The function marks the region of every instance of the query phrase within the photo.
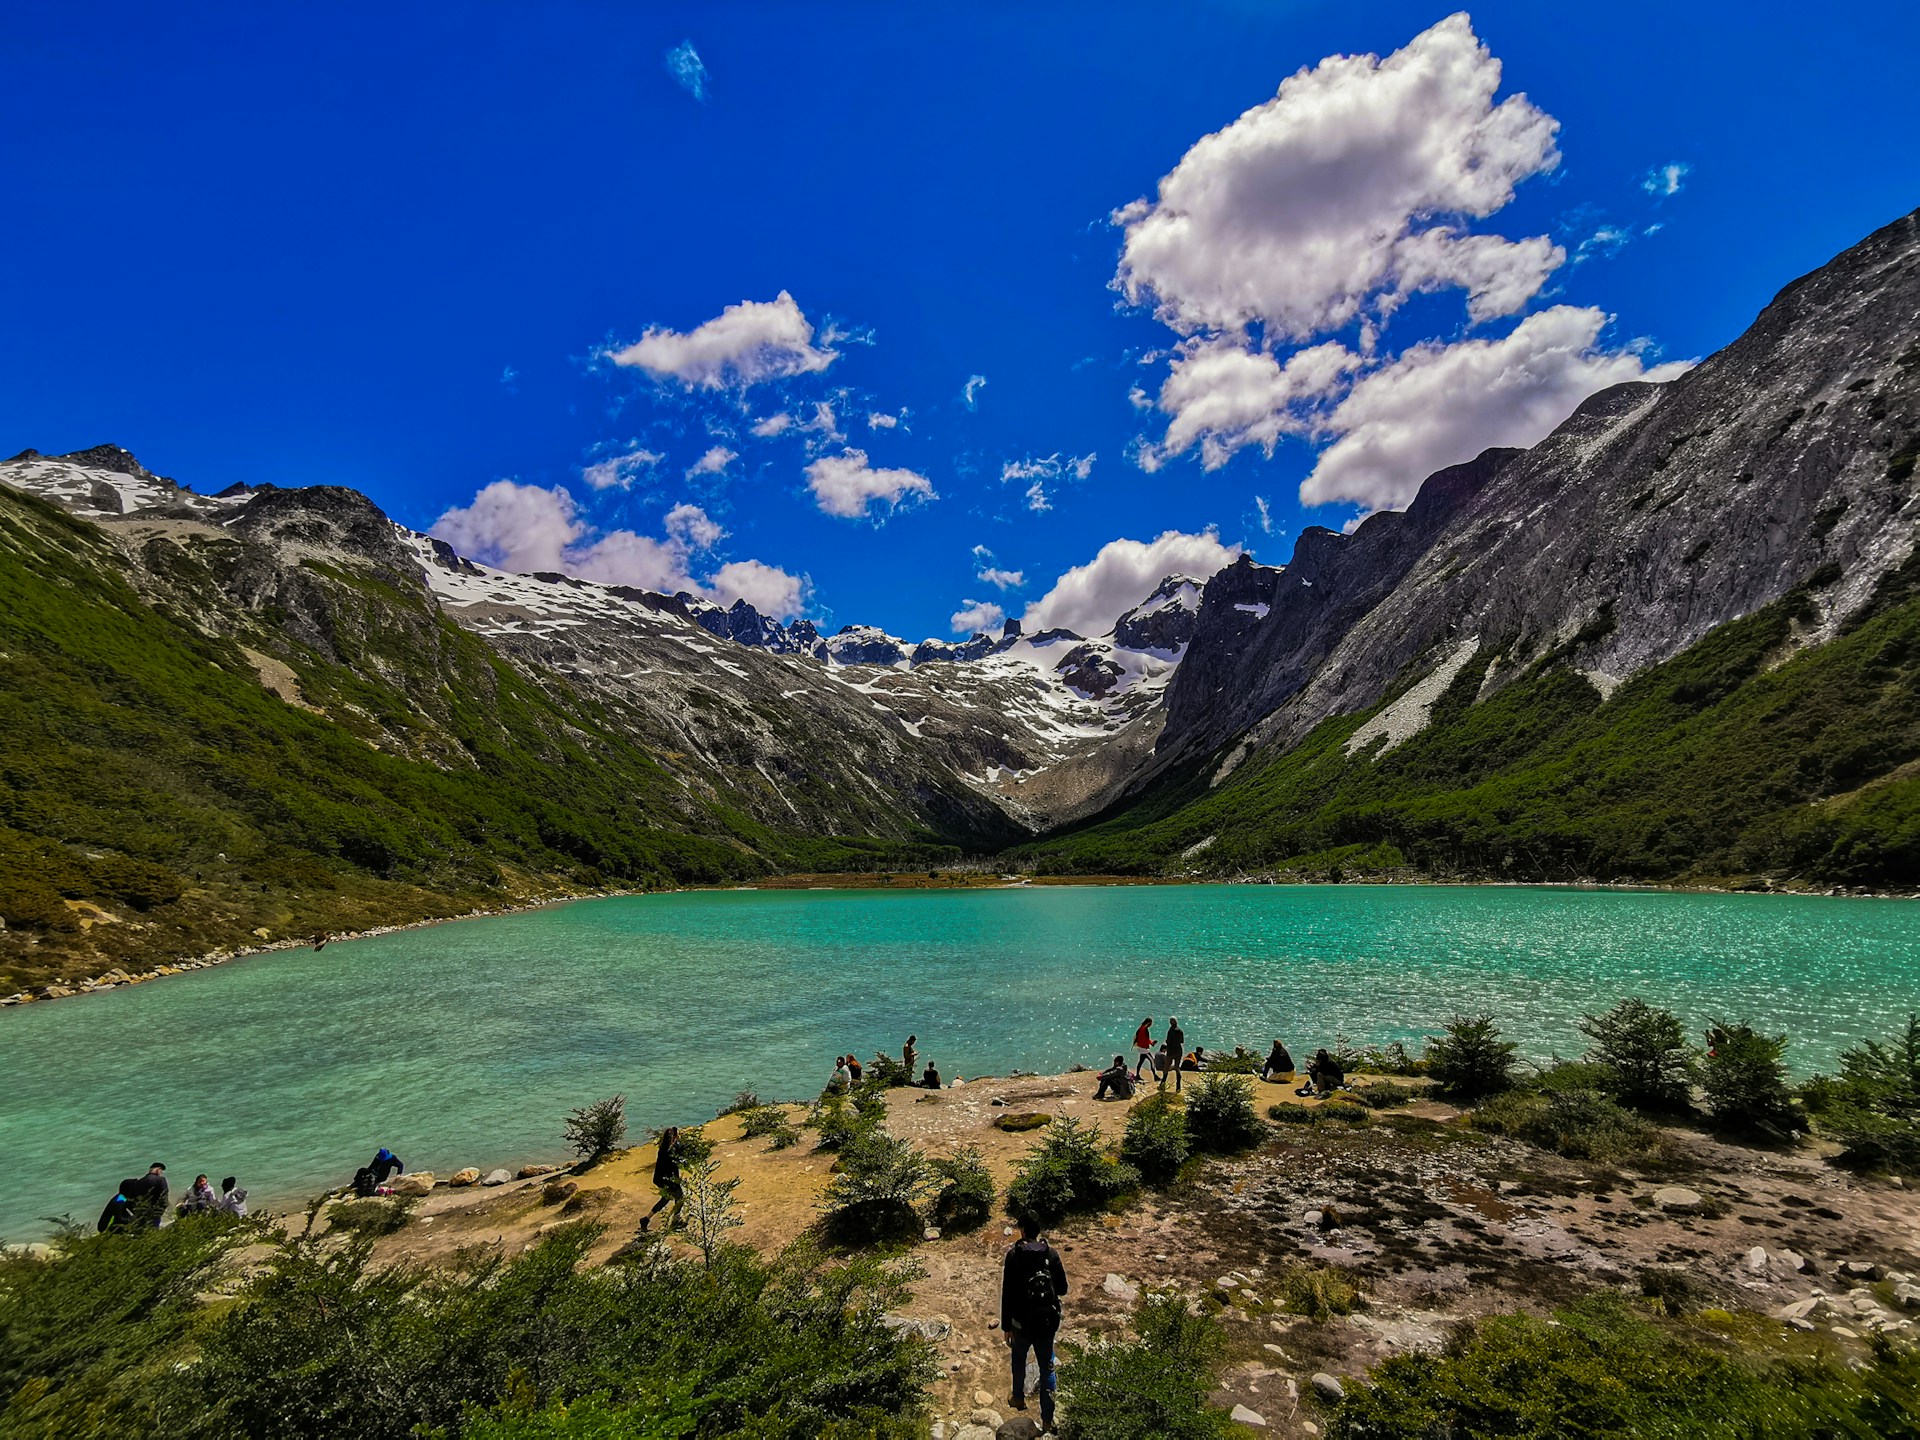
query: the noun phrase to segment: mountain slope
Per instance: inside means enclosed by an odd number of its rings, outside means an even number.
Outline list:
[[[1406,515],[1374,515],[1349,536],[1309,530],[1288,567],[1232,566],[1208,583],[1189,654],[1168,690],[1166,726],[1153,760],[1091,829],[1023,851],[1069,867],[1332,868],[1336,849],[1379,869],[1406,861],[1445,873],[1656,877],[1760,869],[1825,881],[1909,885],[1920,877],[1904,831],[1915,751],[1905,687],[1913,617],[1904,603],[1920,516],[1914,472],[1920,449],[1920,218],[1909,215],[1782,292],[1740,340],[1667,386],[1627,385],[1597,395],[1532,451],[1493,452],[1430,479]]]

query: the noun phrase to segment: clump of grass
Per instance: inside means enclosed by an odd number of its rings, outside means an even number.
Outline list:
[[[1408,1104],[1419,1096],[1419,1090],[1389,1082],[1383,1082],[1358,1088],[1352,1097],[1362,1104],[1374,1109],[1388,1109]]]
[[[1024,1133],[1039,1129],[1051,1123],[1053,1119],[1052,1115],[1042,1112],[1005,1113],[993,1121],[995,1128],[1007,1133]]]
[[[1488,1133],[1512,1136],[1569,1158],[1609,1163],[1645,1156],[1660,1147],[1659,1130],[1599,1091],[1585,1088],[1546,1091],[1515,1091],[1486,1100],[1470,1117],[1473,1127]]]
[[[1333,1267],[1297,1263],[1279,1274],[1274,1290],[1279,1303],[1289,1312],[1320,1320],[1351,1313],[1359,1301],[1359,1293],[1351,1275]]]
[[[370,1239],[395,1233],[409,1223],[416,1201],[410,1197],[376,1197],[337,1201],[326,1214],[330,1228],[348,1234]]]

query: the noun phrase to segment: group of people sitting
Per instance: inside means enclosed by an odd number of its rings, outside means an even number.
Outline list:
[[[909,1035],[902,1048],[900,1064],[907,1078],[904,1083],[922,1088],[937,1090],[943,1088],[943,1080],[935,1065],[930,1060],[917,1080],[913,1077],[917,1058],[917,1035]],[[836,1055],[835,1068],[828,1089],[843,1093],[862,1082],[865,1069],[855,1054]],[[876,1056],[874,1063],[877,1066],[889,1061],[890,1057]]]
[[[170,1190],[164,1163],[154,1162],[145,1175],[122,1180],[103,1210],[96,1227],[98,1233],[142,1227],[157,1228],[164,1222],[169,1208]],[[236,1177],[225,1177],[217,1195],[205,1174],[199,1174],[174,1211],[179,1215],[219,1213],[242,1219],[247,1215],[247,1189],[238,1186]]]
[[[1156,1048],[1152,1038],[1153,1019],[1149,1017],[1140,1026],[1133,1041],[1138,1058],[1130,1071],[1123,1054],[1114,1054],[1111,1066],[1099,1072],[1095,1099],[1131,1099],[1149,1066],[1162,1091],[1171,1077],[1178,1093],[1183,1072],[1206,1071],[1210,1062],[1204,1046],[1183,1055],[1185,1037],[1176,1018],[1169,1021],[1166,1036]],[[1302,1096],[1327,1096],[1346,1084],[1344,1066],[1323,1047],[1317,1050],[1307,1069],[1308,1083],[1295,1092]],[[1265,1082],[1289,1083],[1296,1079],[1296,1065],[1284,1043],[1278,1037],[1256,1073]]]

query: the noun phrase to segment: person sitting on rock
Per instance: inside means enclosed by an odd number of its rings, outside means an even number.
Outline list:
[[[828,1088],[835,1093],[844,1093],[852,1086],[852,1073],[848,1066],[848,1056],[836,1055],[834,1072]]]
[[[1327,1096],[1345,1085],[1344,1067],[1324,1048],[1319,1048],[1308,1067],[1310,1085],[1305,1093]]]
[[[1181,1064],[1181,1070],[1189,1072],[1197,1072],[1203,1070],[1206,1064],[1206,1053],[1203,1047],[1196,1047],[1194,1051],[1185,1057]]]
[[[920,1082],[922,1088],[933,1090],[938,1090],[942,1088],[942,1081],[939,1073],[934,1063],[930,1061],[926,1066]]]
[[[235,1218],[246,1218],[248,1211],[246,1203],[248,1192],[244,1187],[238,1187],[236,1177],[224,1177],[221,1183],[221,1194],[214,1207],[220,1212]]]
[[[1291,1082],[1296,1076],[1295,1064],[1289,1052],[1281,1040],[1276,1038],[1270,1051],[1259,1071],[1259,1077],[1262,1081]]]
[[[208,1178],[205,1174],[200,1174],[196,1178],[189,1190],[177,1208],[177,1213],[183,1216],[189,1214],[206,1212],[213,1209],[217,1201]]]
[[[660,1195],[652,1209],[642,1220],[639,1228],[643,1233],[648,1231],[653,1217],[662,1209],[672,1205],[666,1228],[670,1231],[678,1224],[684,1193],[678,1150],[679,1128],[670,1126],[661,1132],[658,1142],[652,1181]]]
[[[1029,1215],[1020,1220],[1022,1236],[1008,1251],[1002,1266],[1001,1324],[1010,1350],[1012,1379],[1011,1404],[1016,1411],[1026,1408],[1026,1357],[1031,1350],[1039,1375],[1038,1393],[1042,1431],[1052,1431],[1054,1415],[1054,1341],[1062,1316],[1062,1302],[1069,1285],[1059,1253],[1041,1236],[1039,1222]]]
[[[1125,1100],[1133,1097],[1133,1080],[1123,1056],[1118,1054],[1113,1057],[1113,1065],[1098,1074],[1098,1086],[1094,1099],[1099,1100],[1107,1099],[1110,1093],[1113,1098]]]
[[[863,1066],[854,1054],[849,1053],[846,1059],[846,1065],[852,1085],[857,1085],[861,1083],[863,1075]]]

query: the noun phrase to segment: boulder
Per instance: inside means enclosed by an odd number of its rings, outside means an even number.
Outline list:
[[[533,1163],[521,1167],[517,1173],[517,1178],[525,1179],[532,1178],[551,1173],[558,1167],[549,1164]]]
[[[1016,1415],[1005,1420],[996,1433],[997,1440],[1037,1440],[1043,1433],[1036,1419],[1023,1415]]]
[[[436,1183],[433,1172],[418,1172],[403,1175],[393,1187],[395,1194],[404,1197],[422,1197],[430,1194]]]
[[[976,1389],[973,1396],[974,1406],[982,1408],[990,1406],[994,1398],[990,1392],[982,1389]]]
[[[464,1167],[449,1177],[448,1184],[454,1187],[467,1187],[475,1184],[480,1180],[481,1174],[477,1167]]]
[[[1325,1372],[1316,1372],[1311,1378],[1310,1384],[1317,1398],[1325,1403],[1336,1404],[1344,1399],[1344,1387],[1337,1378]]]
[[[1838,1272],[1850,1279],[1872,1282],[1880,1280],[1883,1276],[1883,1269],[1873,1262],[1858,1260],[1849,1260],[1840,1264]]]
[[[1139,1287],[1128,1282],[1125,1277],[1116,1273],[1108,1273],[1102,1283],[1102,1289],[1105,1294],[1120,1300],[1130,1302],[1137,1300],[1139,1296]]]
[[[1775,1312],[1777,1318],[1791,1321],[1808,1316],[1819,1303],[1819,1297],[1812,1297],[1785,1305]]]
[[[1243,1404],[1236,1404],[1231,1411],[1230,1418],[1234,1423],[1256,1428],[1265,1428],[1268,1423],[1264,1416]]]
[[[968,1416],[968,1424],[984,1426],[992,1431],[997,1431],[1003,1422],[1003,1418],[999,1412],[987,1406],[981,1406],[974,1409]]]
[[[1745,1260],[1746,1269],[1758,1273],[1765,1272],[1768,1265],[1768,1254],[1764,1247],[1754,1246],[1747,1253]]]
[[[1682,1186],[1666,1186],[1655,1190],[1651,1198],[1655,1207],[1665,1211],[1684,1213],[1700,1210],[1706,1200],[1698,1191]]]
[[[961,1426],[952,1433],[951,1440],[997,1440],[994,1430],[988,1427],[969,1423]]]
[[[578,1189],[578,1182],[570,1180],[549,1181],[542,1189],[542,1203],[550,1205],[558,1204],[571,1198]]]
[[[1896,1286],[1893,1299],[1905,1310],[1920,1310],[1920,1286],[1909,1283]]]
[[[506,1169],[500,1168],[489,1172],[480,1183],[485,1186],[496,1187],[508,1183],[512,1177]]]

